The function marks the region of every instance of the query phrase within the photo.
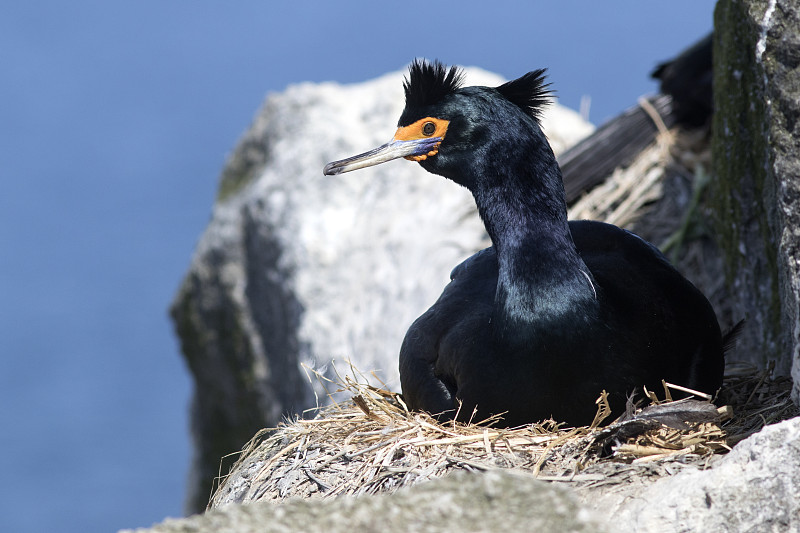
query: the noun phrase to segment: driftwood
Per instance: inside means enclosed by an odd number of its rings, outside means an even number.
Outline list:
[[[671,96],[662,95],[654,97],[642,99],[639,104],[604,124],[591,135],[562,154],[559,158],[565,189],[567,203],[572,204],[586,191],[590,190],[602,182],[617,168],[626,167],[646,148],[653,143],[658,133],[671,127],[675,122],[672,112]]]

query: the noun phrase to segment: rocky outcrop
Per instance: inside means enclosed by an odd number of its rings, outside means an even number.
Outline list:
[[[385,531],[613,531],[621,533],[658,533],[666,531],[699,532],[782,532],[800,530],[800,419],[795,418],[766,428],[741,443],[729,454],[715,461],[712,468],[704,470],[674,462],[670,468],[676,474],[653,482],[645,475],[618,483],[603,483],[574,492],[565,487],[540,481],[529,474],[495,470],[484,474],[458,472],[447,477],[407,488],[390,495],[303,500],[295,499],[279,504],[263,502],[224,506],[201,515],[179,520],[170,520],[140,533],[218,532],[245,533],[253,531]]]
[[[283,418],[328,401],[324,380],[316,378],[308,368],[324,377],[335,377],[334,360],[340,373],[349,372],[348,361],[365,373],[372,371],[391,388],[398,389],[397,353],[408,325],[438,297],[453,266],[488,243],[469,192],[423,171],[418,165],[400,161],[341,176],[324,177],[321,170],[326,162],[375,147],[390,139],[403,106],[402,74],[396,73],[360,85],[301,84],[269,97],[224,169],[212,220],[197,246],[191,265],[172,306],[172,317],[195,382],[191,420],[195,451],[188,509],[195,511],[205,508],[212,480],[220,470],[220,458],[238,450],[258,429],[275,426]],[[545,131],[557,152],[592,131],[573,111],[551,105],[544,119]],[[504,80],[484,71],[468,69],[467,84],[496,86]]]
[[[180,520],[170,520],[140,533],[249,533],[308,532],[345,533],[357,532],[404,533],[410,532],[449,533],[453,531],[486,532],[512,531],[595,532],[606,531],[593,520],[590,512],[580,508],[574,495],[567,490],[535,479],[530,476],[498,471],[481,474],[470,474],[463,472],[389,495],[367,496],[360,498],[347,497],[323,501],[293,500],[281,505],[262,503],[229,506],[211,511],[203,515]]]
[[[720,0],[715,12],[714,65],[714,96],[716,108],[714,123],[712,191],[714,195],[717,239],[725,254],[728,280],[737,314],[747,317],[748,323],[741,339],[741,350],[762,366],[769,360],[776,361],[776,371],[785,374],[792,372],[795,384],[794,395],[796,403],[800,397],[800,304],[800,120],[800,6],[792,0]]]
[[[766,428],[737,445],[729,454],[719,459],[710,470],[686,469],[675,475],[644,486],[634,483],[619,485],[609,491],[585,490],[580,493],[582,502],[598,513],[604,523],[615,525],[615,530],[642,533],[656,533],[665,531],[718,532],[779,532],[800,530],[800,418],[795,418]]]

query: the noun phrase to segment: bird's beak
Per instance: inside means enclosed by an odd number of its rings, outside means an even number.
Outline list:
[[[379,147],[364,153],[341,160],[328,163],[323,170],[324,175],[335,175],[383,163],[395,159],[403,157],[415,160],[425,159],[421,156],[433,155],[443,138],[439,137],[426,137],[421,139],[403,140],[395,139]]]

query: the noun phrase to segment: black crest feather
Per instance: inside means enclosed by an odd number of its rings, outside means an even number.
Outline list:
[[[442,98],[460,88],[463,82],[463,71],[455,66],[448,68],[439,61],[428,62],[422,59],[415,59],[409,67],[409,77],[404,80],[404,88],[407,107],[422,107],[436,103]]]
[[[545,82],[545,77],[546,69],[537,69],[526,74],[516,79],[499,86],[497,89],[503,96],[516,105],[536,120],[540,120],[543,108],[550,103],[553,93],[549,88],[550,84]]]

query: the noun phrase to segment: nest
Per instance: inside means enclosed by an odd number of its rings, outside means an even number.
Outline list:
[[[728,364],[717,408],[707,400],[672,401],[666,383],[660,399],[653,391],[648,392],[645,406],[630,405],[625,417],[601,428],[601,422],[609,415],[601,397],[598,401],[598,415],[591,426],[568,428],[551,420],[514,429],[493,428],[491,419],[480,424],[440,423],[425,413],[409,412],[399,395],[355,377],[338,378],[340,387],[351,399],[319,409],[314,418],[288,421],[276,428],[262,430],[244,447],[228,475],[222,476],[208,506],[215,507],[235,502],[278,501],[291,497],[318,498],[388,492],[447,474],[456,469],[474,470],[509,469],[526,472],[544,480],[567,483],[581,490],[602,490],[610,485],[644,483],[689,467],[705,468],[743,439],[769,424],[800,414],[790,398],[791,379],[772,376],[772,368],[760,371],[742,364]],[[570,208],[570,217],[603,220],[629,228],[662,247],[675,265],[712,301],[722,324],[734,324],[740,317],[731,317],[729,298],[723,283],[722,260],[703,221],[707,216],[702,197],[710,158],[707,129],[690,132],[662,129],[659,139],[625,169],[619,169],[604,183],[587,193]]]
[[[512,429],[492,428],[492,419],[479,424],[441,423],[425,413],[408,411],[400,395],[346,376],[340,387],[352,396],[351,400],[320,408],[315,418],[287,421],[278,428],[261,430],[246,446],[211,498],[210,508],[235,502],[278,501],[291,497],[332,497],[344,494],[357,495],[387,492],[442,476],[455,469],[477,470],[506,469],[527,472],[545,481],[566,482],[584,488],[620,483],[633,475],[655,478],[673,473],[675,464],[707,467],[716,455],[728,452],[734,444],[771,423],[800,414],[790,398],[791,380],[787,377],[770,377],[771,369],[761,372],[739,365],[730,366],[721,395],[728,403],[720,409],[705,400],[669,400],[670,388],[665,386],[663,401],[649,391],[649,405],[638,408],[629,405],[629,413],[606,427],[599,426],[608,411],[602,397],[598,400],[598,415],[591,426],[566,428],[551,420]]]

